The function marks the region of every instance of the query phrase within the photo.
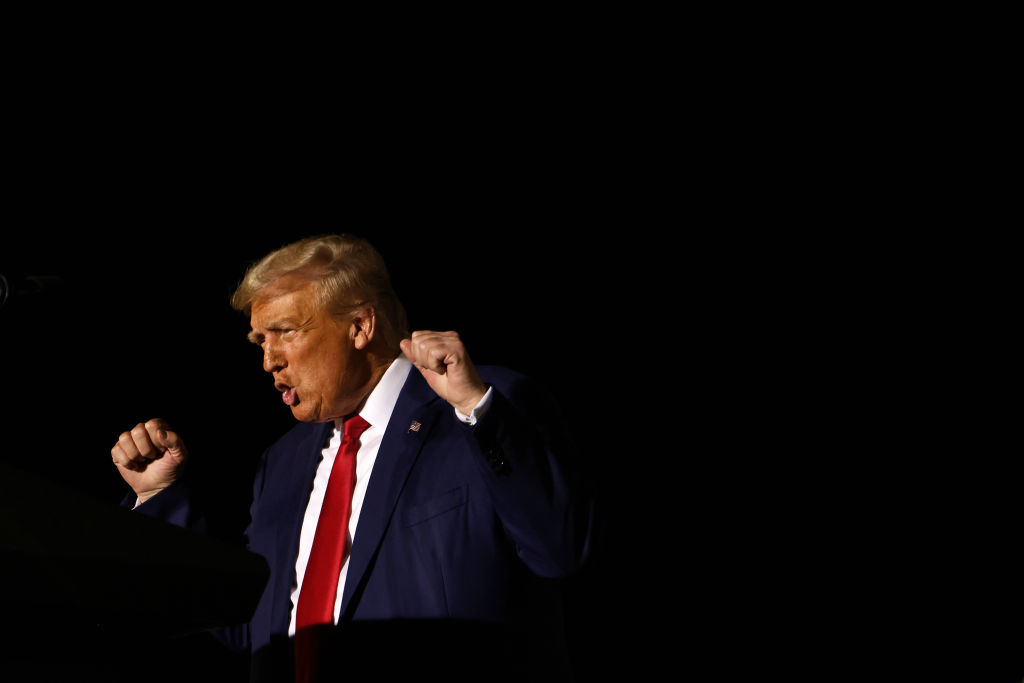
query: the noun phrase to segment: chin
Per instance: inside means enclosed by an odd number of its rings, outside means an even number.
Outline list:
[[[322,416],[323,411],[314,406],[303,406],[301,403],[291,407],[292,414],[295,419],[301,422],[312,423],[319,423],[331,421],[335,418]]]
[[[295,419],[302,422],[318,422],[320,421],[314,411],[308,407],[303,405],[301,403],[291,407],[291,411]]]

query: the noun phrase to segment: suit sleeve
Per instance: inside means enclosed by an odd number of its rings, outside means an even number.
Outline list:
[[[496,386],[492,406],[474,428],[467,428],[478,462],[506,534],[514,542],[518,556],[538,576],[552,578],[568,576],[580,568],[589,554],[593,529],[593,490],[577,457],[568,429],[552,399],[531,380],[519,378],[500,387]]]
[[[193,493],[191,488],[184,479],[179,479],[146,501],[133,508],[136,512],[183,528],[206,533],[206,521],[194,499]],[[132,509],[137,499],[134,493],[130,493],[122,501],[121,506]]]

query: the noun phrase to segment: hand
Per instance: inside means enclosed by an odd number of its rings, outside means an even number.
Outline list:
[[[169,425],[161,419],[153,419],[144,423],[139,423],[131,430],[122,433],[111,451],[113,461],[121,475],[143,502],[171,484],[178,478],[187,458],[187,450],[184,443],[178,435],[169,429]]]
[[[487,389],[476,370],[457,332],[414,331],[410,338],[399,341],[401,350],[421,373],[435,393],[464,414],[469,415],[486,393]]]

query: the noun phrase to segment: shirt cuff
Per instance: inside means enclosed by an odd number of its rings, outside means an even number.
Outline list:
[[[454,408],[457,418],[462,422],[471,426],[476,424],[486,413],[493,401],[493,387],[488,387],[487,391],[469,415],[462,413],[458,408]]]

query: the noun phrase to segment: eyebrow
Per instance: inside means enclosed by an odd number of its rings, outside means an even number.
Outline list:
[[[278,331],[291,324],[289,319],[273,321],[266,326],[267,331]],[[247,335],[247,339],[254,344],[261,344],[265,337],[265,335],[252,329]]]
[[[266,326],[267,331],[274,332],[280,331],[289,328],[303,328],[310,324],[312,317],[300,323],[297,319],[287,318],[273,321]],[[257,345],[261,344],[265,337],[265,334],[251,330],[247,335],[247,339],[252,343]]]

